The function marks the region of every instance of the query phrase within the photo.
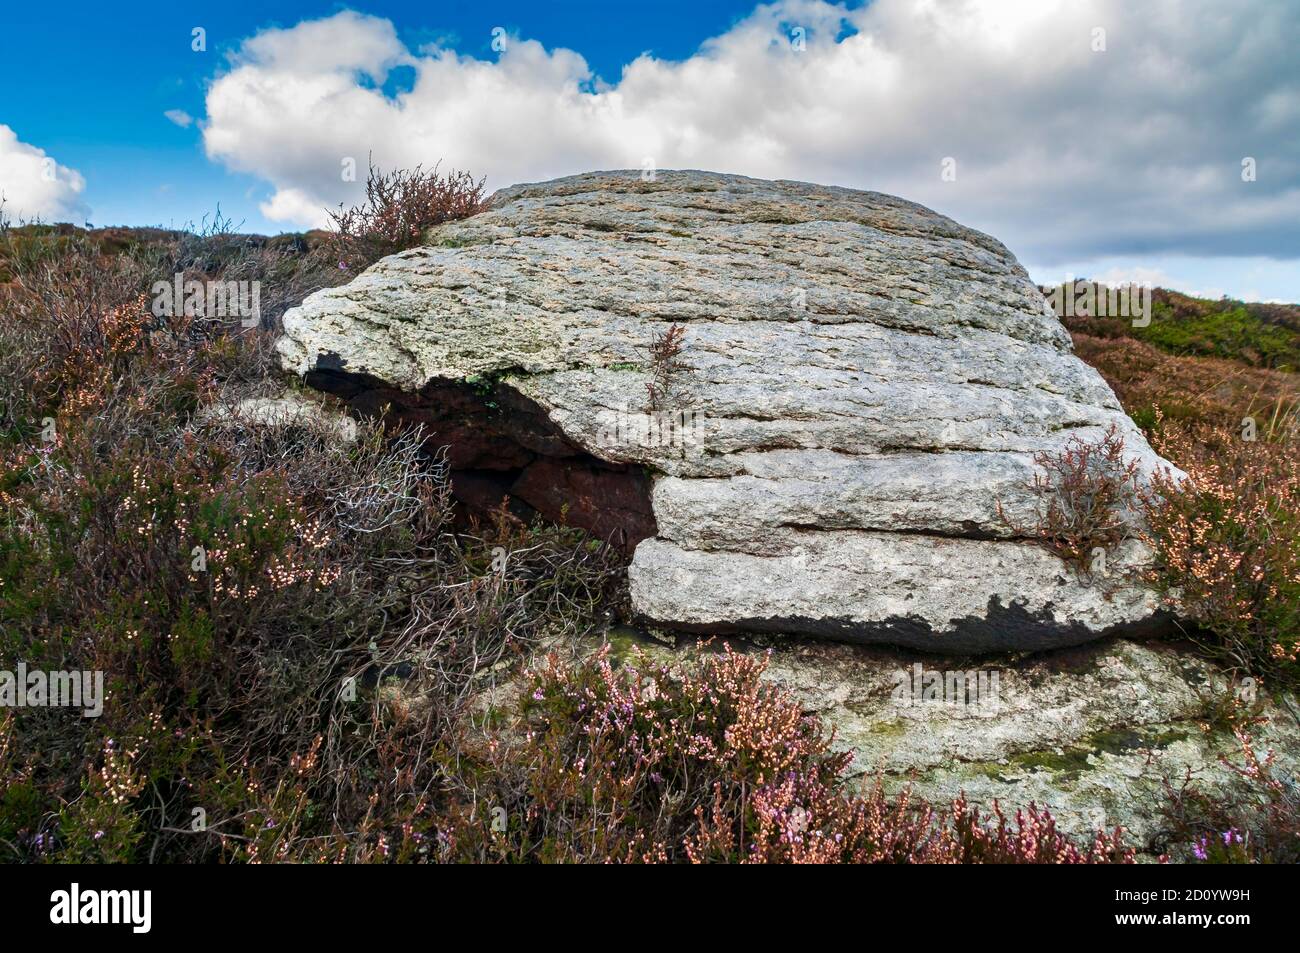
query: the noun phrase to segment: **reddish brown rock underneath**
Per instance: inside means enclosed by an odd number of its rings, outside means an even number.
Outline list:
[[[656,534],[656,526],[650,504],[650,481],[641,467],[632,466],[591,465],[590,458],[571,458],[561,459],[541,457],[526,467],[512,487],[512,493],[525,501],[550,520],[580,527],[631,552],[640,541]]]
[[[431,451],[445,448],[453,495],[469,514],[481,516],[504,505],[509,512],[524,520],[539,514],[547,520],[581,528],[632,553],[638,543],[658,532],[650,502],[650,481],[642,467],[600,461],[564,437],[534,403],[502,385],[473,386],[457,382],[435,382],[418,394],[409,394],[341,369],[313,371],[307,382],[339,396],[364,415],[384,415],[391,424],[421,424]]]

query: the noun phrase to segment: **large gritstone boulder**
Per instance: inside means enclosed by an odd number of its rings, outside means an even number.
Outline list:
[[[284,366],[356,405],[422,422],[449,451],[455,494],[470,505],[510,504],[579,525],[628,547],[633,605],[648,620],[688,630],[807,633],[949,651],[1047,648],[1154,623],[1159,602],[1136,577],[1146,551],[1135,538],[1108,554],[1105,574],[1079,572],[1028,537],[1042,501],[1033,491],[1036,452],[1060,452],[1072,439],[1096,441],[1114,424],[1143,475],[1162,465],[1099,374],[1073,356],[1069,337],[1021,266],[1000,242],[915,204],[880,193],[691,171],[594,173],[498,191],[486,213],[432,230],[427,245],[385,258],[345,286],[318,292],[286,315],[279,350]]]

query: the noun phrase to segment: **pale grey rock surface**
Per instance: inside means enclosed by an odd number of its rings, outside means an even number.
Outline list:
[[[1259,719],[1251,730],[1258,755],[1275,754],[1275,776],[1300,793],[1300,732],[1293,695],[1277,700],[1174,645],[1115,639],[1034,655],[957,660],[826,641],[770,638],[733,646],[740,651],[768,651],[766,678],[791,690],[804,709],[835,730],[834,748],[854,755],[847,776],[866,789],[879,782],[892,794],[907,789],[940,806],[961,794],[988,810],[996,802],[1009,812],[1032,804],[1052,810],[1064,832],[1087,841],[1094,830],[1125,827],[1127,842],[1151,858],[1163,853],[1185,860],[1191,845],[1167,838],[1165,779],[1180,787],[1190,772],[1194,789],[1234,802],[1246,789],[1234,769],[1246,766],[1240,743],[1213,715],[1231,693]],[[629,660],[635,649],[664,664],[688,660],[697,646],[686,639],[672,647],[632,629],[617,629],[608,638],[616,662]],[[926,698],[927,677],[937,675],[937,696]],[[979,696],[958,687],[976,684]]]
[[[343,414],[326,409],[319,401],[293,391],[286,391],[276,396],[258,397],[223,398],[203,408],[198,415],[199,422],[207,425],[230,426],[298,428],[312,431],[333,439],[344,446],[356,442],[358,432],[356,422]]]
[[[1105,579],[1086,579],[1040,548],[1013,535],[998,514],[999,501],[1016,526],[1033,521],[1033,455],[1118,427],[1144,474],[1162,465],[1098,373],[1073,356],[1068,335],[1015,258],[998,241],[912,203],[879,193],[699,172],[664,172],[644,183],[637,172],[603,172],[501,190],[484,214],[433,230],[426,245],[381,260],[346,286],[321,291],[285,315],[279,353],[286,370],[336,374],[414,395],[442,382],[492,379],[531,401],[571,445],[604,462],[645,466],[655,475],[651,500],[658,533],[638,545],[629,571],[635,608],[652,620],[673,625],[819,633],[940,650],[1031,649],[1074,643],[1152,620],[1158,600],[1135,581],[1144,553],[1135,542],[1112,556]],[[647,406],[650,344],[675,322],[685,327],[684,369],[673,382],[673,426]]]

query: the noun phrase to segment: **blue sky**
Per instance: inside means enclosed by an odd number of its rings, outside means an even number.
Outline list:
[[[249,231],[274,232],[318,225],[325,208],[357,198],[359,185],[341,180],[339,162],[371,155],[386,168],[438,161],[487,176],[489,188],[600,168],[693,167],[877,189],[920,202],[999,238],[1046,284],[1068,276],[1144,280],[1206,295],[1300,301],[1300,7],[1266,0],[1189,0],[1136,4],[1115,0],[914,0],[730,2],[595,3],[596,2],[224,3],[189,9],[163,3],[9,5],[0,39],[0,185],[10,210],[110,224],[181,226],[220,208]],[[191,29],[206,29],[207,51],[191,51]],[[54,182],[35,176],[47,157],[58,163]],[[501,27],[507,43],[494,49],[492,30]]]
[[[704,37],[724,32],[735,19],[753,10],[753,3],[658,0],[652,5],[564,0],[545,2],[306,3],[226,2],[205,4],[199,13],[174,3],[133,2],[125,6],[74,0],[57,3],[6,4],[0,42],[0,121],[86,177],[94,224],[178,225],[197,220],[217,206],[251,231],[278,232],[287,226],[262,217],[257,204],[272,190],[255,176],[232,172],[206,159],[197,127],[181,128],[164,118],[165,111],[179,109],[199,118],[208,84],[242,40],[268,27],[286,27],[353,8],[391,19],[410,46],[437,41],[469,55],[488,57],[495,26],[539,40],[549,47],[566,46],[580,50],[596,72],[616,81],[623,65],[648,49],[673,60],[690,56]],[[191,51],[191,30],[197,25],[207,30],[207,53]]]

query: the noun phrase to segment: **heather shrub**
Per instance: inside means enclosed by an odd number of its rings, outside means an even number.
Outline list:
[[[1225,757],[1221,760],[1230,770],[1230,789],[1208,794],[1190,769],[1177,779],[1164,777],[1161,810],[1166,825],[1162,837],[1177,859],[1206,863],[1300,863],[1300,783],[1277,768],[1273,750],[1261,756],[1256,750],[1249,718],[1242,718],[1233,728],[1242,756],[1239,764]]]
[[[1148,529],[1146,540],[1157,556],[1151,581],[1192,625],[1187,633],[1214,658],[1239,669],[1295,684],[1300,600],[1300,528],[1298,524],[1296,469],[1297,412],[1300,377],[1292,373],[1249,367],[1238,361],[1199,357],[1172,357],[1134,340],[1103,340],[1075,333],[1079,354],[1097,366],[1147,433],[1156,450],[1190,475],[1185,483],[1160,474],[1141,502]]]
[[[12,487],[0,531],[1,591],[21,595],[4,601],[0,659],[42,668],[103,670],[112,704],[93,722],[73,712],[29,708],[9,725],[30,757],[14,773],[41,778],[46,822],[24,833],[29,846],[40,835],[47,855],[64,859],[142,860],[147,831],[151,857],[320,858],[325,845],[357,846],[339,833],[367,822],[399,829],[412,791],[432,788],[455,757],[468,705],[496,671],[509,672],[545,634],[571,632],[599,621],[619,565],[614,553],[565,528],[489,527],[480,538],[455,538],[445,531],[448,503],[438,460],[426,460],[417,434],[392,438],[363,425],[360,445],[345,452],[301,445],[307,436],[286,434],[277,453],[263,431],[255,439],[221,429],[118,443],[107,458],[93,450],[107,436],[69,423],[59,445]],[[184,830],[195,807],[223,824],[206,837]],[[491,572],[492,551],[509,546],[510,559],[501,572]],[[100,782],[105,775],[149,780],[150,788]],[[387,690],[410,684],[416,690],[411,705]]]
[[[656,335],[649,348],[649,380],[646,385],[648,402],[647,409],[651,413],[671,408],[672,404],[680,398],[681,374],[689,367],[682,355],[684,345],[685,327],[673,323],[662,334]]]
[[[167,380],[191,366],[246,385],[264,382],[272,369],[271,343],[282,313],[312,291],[343,279],[336,269],[327,268],[328,253],[319,237],[283,236],[271,239],[236,234],[219,214],[200,234],[149,230],[130,240],[77,230],[65,234],[67,227],[25,226],[0,234],[0,259],[10,268],[12,280],[0,285],[0,363],[7,371],[0,378],[0,430],[28,426],[58,411],[67,396],[76,401],[110,398],[116,380],[130,368],[137,374],[139,361],[159,374],[145,374],[137,386]],[[239,319],[202,314],[155,315],[150,299],[156,282],[172,283],[179,274],[182,282],[258,282],[260,289],[260,320],[256,328],[245,328]]]
[[[370,163],[365,189],[366,197],[362,205],[330,212],[333,229],[333,248],[340,268],[355,272],[386,256],[421,244],[425,233],[434,226],[476,214],[485,207],[484,180],[475,181],[468,173],[454,171],[445,175],[440,174],[437,166],[431,171],[417,165],[414,169],[383,172]]]
[[[29,269],[21,281],[0,287],[0,306],[4,319],[0,331],[0,365],[6,369],[0,388],[0,409],[4,429],[32,425],[69,398],[75,405],[101,395],[115,376],[122,374],[126,357],[140,346],[145,317],[143,296],[148,275],[138,262],[125,256],[104,257],[92,243],[82,242],[58,252],[29,253]],[[76,393],[84,384],[88,388],[83,395]]]
[[[346,280],[333,258],[329,236],[322,231],[266,237],[239,233],[231,220],[222,216],[219,209],[196,230],[175,233],[170,241],[144,246],[151,272],[165,277],[181,275],[184,280],[260,283],[258,328],[276,332],[283,313],[313,292]],[[275,369],[269,360],[271,335],[250,335],[241,340],[240,362],[233,362],[228,370],[242,372],[248,382],[270,375]],[[223,335],[241,332],[243,328],[232,328],[229,321],[208,317],[195,322]]]
[[[84,233],[54,247],[40,240],[9,259],[16,276],[0,293],[0,397],[0,667],[104,672],[107,699],[101,718],[83,718],[80,710],[36,707],[6,710],[0,724],[0,845],[8,859],[98,861],[370,858],[395,831],[418,833],[422,815],[443,805],[471,725],[471,701],[496,679],[508,677],[542,638],[571,636],[603,622],[618,579],[619,554],[567,527],[523,526],[503,518],[470,534],[451,534],[444,465],[419,436],[361,420],[355,443],[340,442],[338,429],[304,423],[269,425],[207,415],[203,410],[285,386],[268,379],[269,323],[291,301],[278,297],[259,328],[197,315],[155,318],[141,294],[174,274],[273,277],[259,268],[285,260],[224,233],[177,238],[111,255]],[[296,293],[305,293],[319,271],[308,250]]]
[[[856,796],[842,782],[852,756],[832,750],[832,735],[782,687],[764,680],[767,655],[743,655],[726,648],[690,663],[656,664],[643,657],[617,667],[606,653],[566,664],[554,652],[524,677],[515,722],[484,745],[491,768],[454,825],[442,835],[447,858],[508,861],[735,862],[1042,862],[1065,863],[1132,860],[1115,831],[1081,848],[1057,831],[1051,813],[1031,807],[1010,820],[998,808],[988,817],[960,800],[940,811],[905,794],[889,798],[880,787]]]
[[[1252,367],[1236,360],[1207,357],[1172,356],[1147,343],[1128,337],[1102,338],[1076,332],[1072,335],[1077,356],[1100,371],[1132,418],[1148,432],[1155,427],[1157,406],[1167,423],[1237,425],[1246,415],[1259,418],[1262,430],[1267,422],[1294,420],[1300,403],[1300,375],[1272,369]]]
[[[1244,440],[1239,431],[1220,427],[1163,425],[1155,435],[1155,448],[1188,472],[1188,481],[1180,482],[1159,474],[1145,500],[1149,542],[1157,558],[1151,579],[1179,606],[1179,613],[1201,627],[1190,634],[1215,657],[1237,667],[1294,684],[1300,674],[1297,658],[1300,654],[1300,461],[1293,438]]]
[[[1035,539],[1062,559],[1081,570],[1088,569],[1098,550],[1108,551],[1128,538],[1138,490],[1137,462],[1124,459],[1124,438],[1113,423],[1098,440],[1092,442],[1073,435],[1061,451],[1036,453],[1033,460],[1038,468],[1031,489],[1038,504],[1037,523],[1028,527],[1013,524],[999,503],[999,513],[1016,534]]]

